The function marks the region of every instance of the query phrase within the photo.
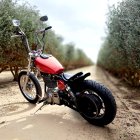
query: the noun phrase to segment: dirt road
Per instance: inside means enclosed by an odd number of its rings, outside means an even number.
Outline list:
[[[100,68],[93,66],[87,67],[71,71],[72,74],[78,71],[89,72],[90,70],[91,74],[90,80],[91,78],[100,82],[107,86],[112,92],[115,97],[117,103],[118,109],[117,114],[115,119],[112,123],[107,126],[103,127],[99,127],[91,125],[87,122],[76,112],[64,106],[60,106],[54,105],[55,106],[48,105],[44,107],[41,111],[38,111],[35,115],[34,112],[39,108],[40,104],[35,106],[30,104],[24,99],[19,90],[16,82],[7,82],[12,79],[11,74],[7,72],[0,74],[0,139],[3,140],[139,140],[140,138],[140,95],[139,90],[134,89],[127,86],[123,86],[123,84],[120,80],[116,79],[107,73],[103,71]]]

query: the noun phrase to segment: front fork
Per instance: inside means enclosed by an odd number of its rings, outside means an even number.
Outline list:
[[[24,90],[26,90],[26,86],[29,78],[29,74],[31,70],[30,65],[31,67],[31,55],[28,59],[29,64],[28,62],[27,76],[25,77],[25,81],[23,87]]]

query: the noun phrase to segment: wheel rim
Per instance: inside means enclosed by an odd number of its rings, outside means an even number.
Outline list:
[[[95,118],[98,119],[103,117],[105,113],[105,106],[103,100],[94,92],[90,90],[85,90],[87,91],[83,91],[85,92],[81,94],[85,95],[81,98],[83,98],[80,103],[79,108],[81,113],[86,117],[91,119]]]
[[[28,77],[28,80],[26,85],[24,89],[24,87],[26,80],[27,75],[22,75],[20,78],[20,85],[22,92],[25,96],[27,98],[30,100],[34,100],[36,97],[36,88],[34,82],[32,81],[33,80]]]

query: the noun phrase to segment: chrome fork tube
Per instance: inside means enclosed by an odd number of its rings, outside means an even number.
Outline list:
[[[24,85],[23,86],[24,91],[26,89],[26,85],[28,81],[29,77],[30,70],[31,60],[31,56],[29,56],[28,63],[29,61],[28,65],[27,74]]]
[[[28,63],[29,61],[28,66],[27,75],[29,75],[29,73],[31,69],[30,70],[31,64],[31,56],[29,54]]]

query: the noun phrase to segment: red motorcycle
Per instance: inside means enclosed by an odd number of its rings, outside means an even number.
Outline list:
[[[83,72],[80,72],[73,75],[65,73],[63,67],[55,57],[49,54],[44,54],[42,53],[44,49],[45,45],[44,37],[45,37],[47,31],[53,27],[50,26],[41,30],[35,32],[37,40],[41,45],[41,49],[35,50],[30,49],[26,35],[19,26],[20,24],[19,20],[13,20],[13,24],[16,28],[16,33],[11,37],[20,37],[27,51],[29,56],[28,60],[29,62],[27,71],[22,71],[19,73],[18,82],[20,90],[23,95],[30,103],[34,104],[43,102],[43,105],[50,104],[65,105],[79,112],[85,120],[86,119],[89,123],[96,125],[106,125],[110,123],[114,120],[116,113],[116,103],[114,98],[110,90],[103,85],[96,82],[92,80],[86,80],[84,79],[90,75],[90,73],[83,74]],[[38,72],[39,72],[44,82],[44,94],[42,94],[42,90],[39,82],[37,76]],[[43,22],[48,20],[48,16],[44,16],[39,19]],[[42,34],[42,43],[38,37],[39,34]],[[37,72],[32,71],[33,69]]]

